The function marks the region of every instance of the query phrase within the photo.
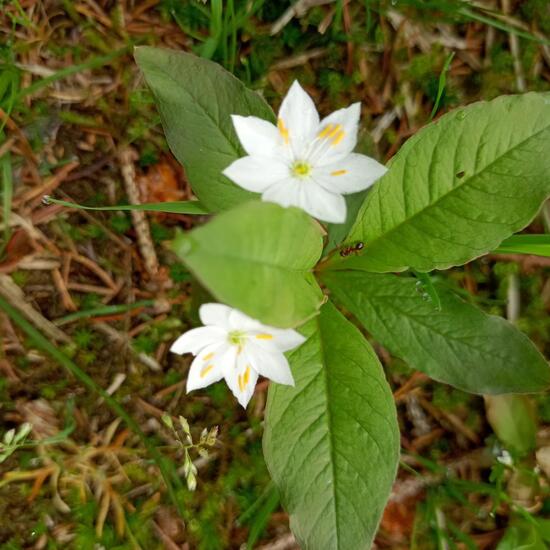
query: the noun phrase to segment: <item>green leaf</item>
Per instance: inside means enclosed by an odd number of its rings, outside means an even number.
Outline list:
[[[523,393],[542,391],[550,385],[550,369],[545,359],[526,336],[503,318],[487,315],[476,307],[463,301],[441,285],[435,285],[441,306],[439,310],[433,302],[424,298],[422,288],[418,288],[415,278],[383,274],[373,274],[357,271],[329,271],[322,273],[322,280],[329,288],[333,297],[354,314],[370,333],[394,355],[409,363],[411,367],[424,372],[434,379],[454,386],[465,391],[482,394]]]
[[[138,47],[135,51],[135,58],[156,98],[168,143],[175,156],[185,168],[187,177],[197,197],[211,211],[223,210],[250,199],[255,195],[238,187],[223,175],[222,171],[239,157],[245,155],[233,127],[230,114],[251,115],[273,121],[274,115],[267,103],[256,93],[248,89],[236,78],[216,63],[183,52],[147,47]]]
[[[501,243],[501,245],[493,252],[499,254],[529,254],[550,257],[550,235],[540,234],[527,234],[523,235],[514,235]]]
[[[134,205],[122,205],[94,207],[86,206],[66,201],[55,199],[46,195],[43,202],[56,204],[68,207],[86,210],[105,211],[130,211],[134,210],[184,214],[207,214],[208,212],[202,204],[198,201],[181,201],[154,203],[146,203]]]
[[[218,299],[269,325],[284,327],[296,326],[308,318],[316,314],[323,300],[323,295],[311,271],[322,251],[321,227],[304,212],[296,208],[283,208],[275,204],[257,201],[245,204],[219,215],[207,224],[186,234],[181,234],[174,240],[174,250],[210,292]]]
[[[485,396],[486,416],[497,437],[510,449],[522,456],[535,449],[536,443],[537,425],[533,402],[525,395],[503,395],[493,396]]]
[[[494,249],[506,238],[529,224],[550,192],[550,156],[547,152],[550,135],[550,95],[531,93],[518,96],[504,96],[489,102],[481,102],[453,111],[430,124],[405,143],[394,159],[387,174],[372,188],[345,243],[364,242],[361,254],[344,258],[335,254],[330,263],[334,269],[354,268],[377,272],[391,272],[402,271],[409,267],[418,271],[429,271],[463,264]]]
[[[289,357],[296,383],[295,387],[270,384],[264,438],[264,455],[273,480],[280,490],[283,504],[290,515],[290,526],[302,548],[344,550],[370,547],[395,476],[399,458],[399,434],[394,400],[375,352],[354,325],[345,319],[329,302],[313,322],[317,329],[303,345],[292,353]]]
[[[533,518],[533,522],[522,520],[516,522],[509,527],[497,547],[497,550],[548,550],[538,530],[535,520]]]

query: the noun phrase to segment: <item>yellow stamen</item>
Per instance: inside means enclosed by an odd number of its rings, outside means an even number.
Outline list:
[[[205,361],[209,361],[214,355],[214,353],[212,352],[210,353],[209,353],[203,357],[204,362]]]
[[[332,136],[332,141],[331,146],[336,146],[337,144],[341,142],[345,135],[345,131],[341,130],[333,137]]]
[[[332,124],[328,124],[320,133],[319,131],[318,138],[320,138],[321,139],[326,137],[330,134],[334,127],[334,125]]]
[[[241,375],[238,375],[238,385],[241,392],[244,391],[243,378]]]
[[[330,173],[331,176],[338,176],[346,174],[348,171],[344,169],[340,170],[337,170]]]
[[[250,377],[250,366],[247,366],[246,370],[243,376],[243,384],[246,388],[247,383],[248,384]]]
[[[277,123],[277,127],[286,145],[289,143],[289,132],[285,125],[283,120],[279,116]]]
[[[337,124],[327,135],[327,139],[329,139],[333,138],[341,131],[342,127],[340,124]]]
[[[200,373],[200,377],[203,378],[214,368],[214,365],[210,364],[203,368]]]
[[[268,340],[273,339],[273,335],[266,333],[259,333],[261,334],[257,334],[256,337],[257,339]]]

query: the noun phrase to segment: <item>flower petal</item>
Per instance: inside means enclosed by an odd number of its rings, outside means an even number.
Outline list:
[[[344,223],[346,219],[346,204],[344,198],[340,195],[328,191],[312,181],[303,186],[301,202],[300,207],[314,217],[325,222],[336,223]]]
[[[205,387],[222,379],[224,375],[222,364],[222,360],[229,346],[224,343],[217,343],[208,346],[193,360],[188,375],[186,387],[187,393],[191,391]]]
[[[297,81],[294,81],[283,101],[279,111],[278,128],[284,142],[290,144],[296,156],[301,156],[305,146],[314,138],[319,126],[319,116],[314,103],[310,96],[306,93]]]
[[[234,309],[226,305],[217,303],[205,303],[200,306],[199,311],[199,315],[201,322],[205,325],[209,325],[221,327],[225,329],[230,329],[229,320],[229,316]]]
[[[279,329],[264,325],[250,333],[249,338],[257,345],[272,353],[289,351],[301,345],[307,339],[296,331],[292,329]]]
[[[249,344],[246,349],[246,353],[249,361],[253,368],[261,375],[277,383],[294,386],[294,380],[289,365],[288,361],[282,352],[278,352],[272,353],[261,347],[253,344]]]
[[[174,342],[170,348],[171,352],[182,355],[186,353],[191,353],[196,355],[207,346],[219,342],[221,340],[225,340],[227,332],[226,330],[216,327],[209,326],[207,327],[201,327],[189,330],[183,334]]]
[[[266,157],[246,156],[235,161],[223,170],[223,174],[241,187],[249,191],[260,193],[264,191],[271,185],[289,176],[289,167],[284,161]]]
[[[252,116],[248,116],[232,115],[231,118],[238,137],[244,149],[249,155],[269,157],[275,155],[275,149],[281,145],[281,136],[276,126],[265,120]]]
[[[344,223],[346,219],[346,204],[344,198],[340,195],[329,192],[311,181],[309,185],[305,186],[301,207],[312,216],[323,221],[333,223]]]
[[[319,185],[312,179],[301,181],[289,179],[275,184],[268,188],[262,195],[262,199],[269,202],[273,202],[285,207],[291,206],[295,206],[301,209],[320,220],[333,223],[343,223],[346,218],[346,204],[344,198],[340,195],[329,192]]]
[[[355,103],[347,108],[338,110],[333,113],[321,121],[317,135],[317,141],[314,145],[308,158],[313,165],[318,166],[330,164],[343,159],[353,151],[357,142],[357,136],[360,114],[360,103]]]
[[[367,156],[354,153],[352,153],[344,159],[335,163],[321,167],[315,168],[312,176],[315,181],[329,192],[344,194],[357,192],[368,188],[387,172],[387,168],[375,160]]]
[[[295,179],[289,178],[275,183],[265,190],[262,195],[262,200],[279,204],[284,207],[293,206],[299,206],[300,196],[300,183]]]
[[[253,330],[260,330],[263,326],[260,322],[248,316],[242,312],[236,309],[233,309],[229,318],[229,325],[231,330],[235,330],[247,332]]]
[[[305,337],[293,329],[282,329],[266,325],[250,317],[236,309],[232,309],[229,318],[229,329],[246,332],[249,339],[266,348],[267,351],[273,352],[280,351],[285,352],[299,346],[305,341]]]
[[[235,368],[227,369],[225,373],[225,378],[228,386],[241,405],[245,408],[252,397],[258,377],[258,373],[251,365],[245,352],[237,355]]]

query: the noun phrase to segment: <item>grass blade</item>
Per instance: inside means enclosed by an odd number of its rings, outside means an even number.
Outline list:
[[[455,52],[452,52],[447,58],[445,62],[439,77],[438,89],[435,103],[431,112],[429,119],[430,122],[434,117],[438,110],[441,99],[445,90],[446,84],[446,75],[450,67],[453,57],[454,59]]]
[[[3,240],[0,246],[0,258],[2,257],[9,241],[11,231],[9,222],[10,220],[13,192],[13,182],[12,175],[11,156],[9,151],[0,158],[0,175],[2,194],[2,218],[4,225],[3,236]]]
[[[184,214],[207,214],[209,213],[199,201],[181,201],[154,203],[147,203],[135,205],[127,205],[105,206],[96,207],[86,206],[71,202],[55,199],[49,196],[45,196],[43,201],[47,204],[56,204],[67,207],[86,210],[105,211],[130,211],[134,210]]]
[[[486,24],[502,31],[513,34],[525,39],[549,46],[550,44],[550,40],[542,38],[528,32],[523,31],[515,27],[502,22],[495,18],[490,17],[476,12],[467,7],[463,7],[457,12],[460,14],[469,19]]]
[[[550,257],[550,235],[540,234],[533,235],[531,234],[527,234],[523,235],[514,235],[502,242],[500,246],[492,253],[497,254],[525,254],[542,256],[546,257]]]
[[[155,300],[142,300],[130,304],[112,305],[103,306],[95,308],[78,311],[57,319],[53,321],[56,326],[61,326],[82,319],[92,317],[110,315],[121,313],[125,313],[134,309],[149,307],[155,304]]]

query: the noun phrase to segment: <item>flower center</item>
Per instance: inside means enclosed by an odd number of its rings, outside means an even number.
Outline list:
[[[308,162],[302,161],[297,161],[293,163],[291,169],[291,173],[294,177],[301,178],[305,178],[310,175],[312,167]]]
[[[242,331],[235,330],[228,333],[228,340],[230,344],[237,345],[241,345],[244,343],[246,336],[246,332]]]

